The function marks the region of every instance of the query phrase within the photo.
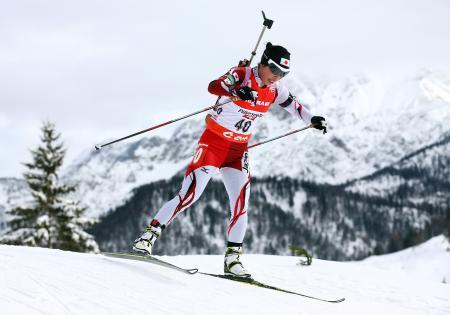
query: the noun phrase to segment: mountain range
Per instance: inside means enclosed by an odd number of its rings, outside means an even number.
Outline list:
[[[441,233],[447,229],[449,214],[449,181],[450,79],[443,75],[424,70],[415,76],[401,80],[393,80],[357,75],[336,81],[319,81],[306,78],[290,79],[284,83],[315,114],[325,116],[330,124],[326,136],[312,129],[252,149],[250,153],[250,167],[253,178],[250,206],[250,226],[246,239],[248,251],[287,254],[287,244],[303,245],[321,258],[342,259],[362,258],[375,253],[382,253],[400,249]],[[134,142],[115,144],[100,151],[86,152],[66,168],[61,177],[63,181],[78,184],[77,198],[88,208],[87,214],[99,222],[93,230],[102,247],[111,250],[125,250],[161,204],[177,192],[181,183],[181,175],[191,158],[198,138],[204,127],[203,116],[179,124],[172,134],[165,137],[148,135]],[[165,253],[218,253],[223,249],[225,228],[228,215],[226,193],[216,177],[202,198],[170,227],[159,245]],[[257,129],[251,143],[262,141],[300,127],[304,125],[279,108],[273,108]],[[4,228],[5,210],[28,201],[26,184],[19,179],[0,179],[0,227]],[[176,235],[186,236],[181,241]]]

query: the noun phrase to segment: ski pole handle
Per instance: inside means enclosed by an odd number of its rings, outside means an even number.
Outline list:
[[[263,24],[263,28],[260,34],[255,47],[253,51],[251,53],[251,57],[248,63],[248,65],[249,67],[253,59],[256,54],[256,52],[261,40],[266,29],[266,28],[270,29],[271,28],[273,24],[273,20],[267,19],[263,10],[262,13],[264,20]]]

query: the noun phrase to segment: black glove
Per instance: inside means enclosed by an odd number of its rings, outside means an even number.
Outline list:
[[[322,130],[324,135],[327,131],[327,122],[326,122],[324,117],[318,116],[313,116],[311,119],[311,123],[315,129]]]
[[[256,93],[257,92],[251,89],[251,88],[247,86],[243,86],[236,90],[236,95],[242,100],[248,100],[255,101]]]
[[[246,59],[242,59],[244,60],[240,60],[238,66],[241,67],[248,67],[250,65],[250,61]]]

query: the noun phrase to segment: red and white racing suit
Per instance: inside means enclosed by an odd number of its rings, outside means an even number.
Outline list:
[[[234,90],[244,86],[249,86],[258,93],[256,102],[239,100],[221,106],[211,111],[206,128],[199,141],[194,156],[187,169],[181,189],[177,196],[163,205],[154,218],[162,225],[169,225],[178,214],[194,203],[201,195],[210,179],[217,171],[221,173],[225,187],[229,197],[231,216],[227,233],[229,243],[242,244],[247,226],[247,215],[250,186],[249,156],[247,150],[247,145],[257,121],[262,118],[273,104],[280,106],[309,125],[312,115],[290,93],[286,88],[277,82],[269,86],[263,86],[258,75],[258,67],[251,68],[247,67],[235,67],[218,79],[211,82],[208,88],[209,92],[216,95],[225,97],[224,101],[234,95]]]

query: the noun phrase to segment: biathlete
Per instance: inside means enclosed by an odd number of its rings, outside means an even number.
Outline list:
[[[210,179],[219,170],[229,197],[231,216],[227,232],[227,246],[224,259],[224,274],[241,277],[251,277],[240,260],[248,219],[248,204],[250,193],[250,178],[248,144],[252,131],[256,124],[266,113],[272,105],[280,106],[291,114],[325,133],[326,129],[326,120],[320,116],[313,116],[279,81],[290,72],[290,53],[283,47],[267,43],[266,47],[259,64],[254,67],[233,67],[224,75],[209,84],[208,91],[215,95],[235,100],[212,110],[207,117],[207,126],[200,138],[193,158],[187,168],[181,189],[177,195],[161,207],[142,235],[134,241],[133,250],[151,255],[153,245],[162,232],[176,217],[180,213],[193,204],[201,195]]]

